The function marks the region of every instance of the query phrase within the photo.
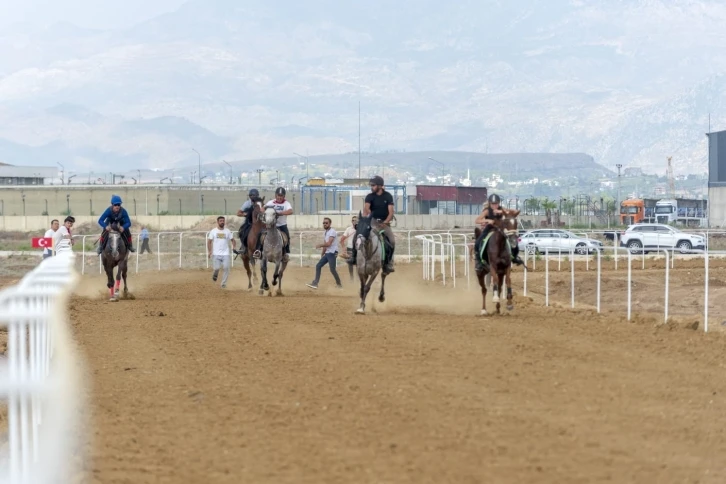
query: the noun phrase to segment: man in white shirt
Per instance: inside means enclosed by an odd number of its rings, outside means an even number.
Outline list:
[[[64,219],[64,223],[55,233],[53,237],[54,241],[54,246],[56,254],[62,252],[67,252],[72,251],[73,240],[71,230],[75,222],[75,217],[69,216]]]
[[[323,243],[315,246],[322,249],[321,259],[316,266],[316,275],[314,281],[306,285],[314,289],[318,289],[318,284],[323,266],[329,264],[330,270],[336,282],[336,288],[342,288],[341,282],[336,270],[336,263],[338,251],[337,232],[331,226],[331,219],[325,216],[323,223],[324,232],[323,237]]]
[[[285,200],[286,190],[282,187],[278,187],[275,191],[275,199],[270,201],[265,204],[265,208],[269,207],[273,207],[278,214],[276,226],[282,233],[286,234],[288,240],[283,250],[285,260],[289,261],[290,246],[289,248],[290,240],[290,236],[286,220],[287,215],[291,215],[293,212],[293,208],[289,201]]]
[[[55,219],[51,221],[51,228],[44,233],[44,238],[51,238],[52,240],[59,227],[59,220]],[[53,246],[50,247],[46,247],[43,252],[43,259],[53,256]]]
[[[208,234],[207,241],[208,257],[213,258],[213,273],[212,280],[216,282],[217,280],[220,267],[224,268],[223,277],[221,283],[221,288],[226,288],[226,285],[230,269],[230,265],[231,255],[228,241],[232,241],[232,249],[234,250],[236,243],[231,231],[225,227],[226,218],[220,215],[217,219],[218,227],[211,230]]]
[[[350,256],[349,252],[352,250],[355,239],[355,235],[357,230],[357,226],[358,220],[357,216],[353,216],[352,219],[351,224],[344,232],[340,240],[340,245],[345,244],[345,251],[339,255],[347,260]],[[348,265],[349,272],[351,281],[355,280],[354,279],[354,270],[353,265]]]

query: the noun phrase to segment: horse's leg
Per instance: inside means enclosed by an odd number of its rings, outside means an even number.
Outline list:
[[[282,289],[282,283],[283,275],[285,271],[287,263],[287,261],[283,260],[281,264],[281,268],[279,272],[278,278],[279,286],[278,284],[278,289],[276,293],[277,296],[283,296]]]
[[[495,264],[490,264],[490,279],[492,284],[492,288],[493,302],[498,304],[500,299],[499,292],[501,285],[500,286],[501,281],[500,281],[496,272]],[[499,284],[496,284],[498,280]]]
[[[486,274],[482,271],[477,273],[477,278],[481,288],[482,300],[482,308],[480,314],[483,316],[488,314],[486,308],[486,297],[487,291],[485,282],[484,278]]]
[[[501,293],[503,285],[505,279],[505,275],[503,274],[498,273],[497,276],[497,287],[496,291],[497,296],[496,309],[496,313],[500,315],[500,306],[501,308],[500,301]]]
[[[507,292],[507,310],[511,311],[513,308],[513,297],[512,293],[511,272],[511,267],[509,267],[506,272],[505,281]]]
[[[117,267],[116,275],[115,288],[115,297],[119,297],[118,296],[120,292],[120,286],[122,275],[122,267],[123,261],[121,261]]]
[[[127,296],[129,291],[128,292],[127,277],[128,265],[128,261],[125,261],[123,269],[122,278],[123,278],[124,288],[123,290],[124,296]]]
[[[246,254],[242,257],[244,267],[248,276],[248,290],[252,290],[252,272],[250,266],[250,262]]]
[[[263,255],[262,261],[260,265],[261,285],[260,284],[259,294],[262,295],[264,294],[264,290],[268,289],[267,278],[266,279],[267,263],[266,259]]]
[[[109,290],[110,299],[113,300],[114,298],[114,294],[113,285],[114,287],[113,278],[113,267],[109,267],[109,263],[107,262],[105,263],[104,264],[104,269],[107,276],[107,287]]]
[[[385,302],[385,288],[384,290],[385,284],[385,280],[388,274],[382,271],[381,276],[382,280],[380,293],[378,299],[380,303]]]
[[[361,302],[361,306],[358,312],[363,313],[365,312],[365,301],[374,281],[379,273],[377,272],[367,277],[367,281],[363,287],[362,292]]]
[[[282,252],[279,257],[275,263],[275,269],[273,273],[273,276],[272,285],[275,286],[277,285],[277,281],[279,276],[279,268],[284,256],[284,252]]]

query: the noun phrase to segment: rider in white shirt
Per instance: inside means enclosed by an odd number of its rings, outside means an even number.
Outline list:
[[[53,237],[54,239],[54,245],[56,254],[62,252],[67,252],[72,251],[72,246],[73,242],[72,238],[71,229],[75,221],[75,217],[69,216],[64,219],[64,223],[56,232]]]
[[[232,249],[234,250],[236,242],[231,231],[225,227],[225,217],[219,216],[217,219],[218,227],[211,230],[208,234],[208,256],[213,258],[213,273],[212,280],[216,282],[220,267],[224,269],[221,287],[225,289],[230,270],[230,262],[231,256],[229,244],[230,239],[232,242]]]
[[[284,256],[286,260],[289,260],[290,246],[289,248],[290,240],[290,235],[288,230],[286,216],[293,214],[293,208],[289,201],[285,200],[286,190],[282,187],[278,187],[275,191],[275,199],[270,201],[265,204],[265,207],[273,207],[278,214],[276,226],[280,231],[286,235],[288,240],[283,250]]]

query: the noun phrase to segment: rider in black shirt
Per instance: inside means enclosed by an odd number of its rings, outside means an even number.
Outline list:
[[[383,233],[389,244],[388,256],[384,266],[384,272],[389,273],[394,272],[393,261],[393,255],[395,247],[395,238],[392,230],[390,224],[394,214],[394,201],[392,195],[388,192],[384,190],[384,181],[382,177],[378,176],[374,176],[370,181],[371,193],[366,196],[362,216],[366,217],[370,215],[381,223]],[[356,265],[357,250],[354,242],[351,255],[347,262],[352,265]],[[356,239],[359,233],[356,232]]]

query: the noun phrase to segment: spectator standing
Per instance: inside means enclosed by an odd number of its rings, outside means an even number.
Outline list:
[[[69,216],[64,219],[64,224],[54,233],[54,241],[55,253],[72,251],[73,240],[71,230],[75,222],[75,217]]]
[[[315,246],[322,250],[321,257],[316,266],[316,273],[314,281],[306,285],[314,289],[318,289],[318,284],[323,266],[329,264],[330,270],[336,282],[336,288],[342,288],[341,282],[336,270],[336,262],[338,251],[337,232],[331,227],[331,218],[325,217],[323,223],[324,232],[323,237],[323,243]]]
[[[59,220],[55,219],[51,221],[51,228],[46,231],[43,238],[49,238],[53,239],[55,235],[59,228]],[[51,244],[51,247],[46,247],[43,252],[43,259],[53,256],[53,248]]]
[[[149,234],[147,228],[143,225],[140,233],[140,237],[142,242],[140,253],[141,255],[145,252],[152,253],[149,247]]]
[[[351,224],[344,232],[340,240],[340,244],[343,245],[344,243],[345,250],[341,257],[348,259],[352,250],[356,232],[357,226],[358,221],[357,216],[353,216],[352,219]],[[353,265],[348,265],[349,272],[351,281],[355,280],[354,279],[354,274]]]
[[[224,226],[226,221],[224,216],[220,216],[216,219],[219,226],[209,231],[207,239],[208,256],[213,259],[213,273],[212,280],[216,282],[221,267],[224,271],[221,283],[221,288],[225,289],[230,269],[231,254],[230,252],[229,241],[232,241],[232,249],[234,250],[236,243],[231,231]]]

